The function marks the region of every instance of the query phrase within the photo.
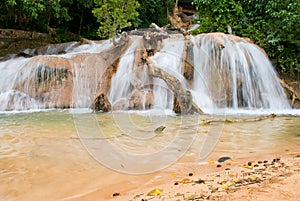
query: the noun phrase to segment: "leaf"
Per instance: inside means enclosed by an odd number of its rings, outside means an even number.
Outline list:
[[[191,195],[188,197],[188,200],[193,200],[197,199],[197,195],[193,195],[195,194]]]
[[[157,196],[162,195],[163,190],[161,189],[156,188],[152,190],[146,195],[149,196]]]
[[[214,163],[214,161],[210,160],[209,159],[208,164],[213,165]]]

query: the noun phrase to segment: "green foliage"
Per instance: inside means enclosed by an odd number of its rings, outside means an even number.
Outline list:
[[[227,32],[227,25],[231,26],[234,34],[251,38],[256,43],[266,50],[266,51],[276,66],[278,70],[284,73],[288,73],[292,75],[300,72],[300,1],[288,0],[259,0],[261,1],[245,0],[238,1],[230,0],[194,0],[193,4],[198,8],[198,21],[200,21],[200,27],[193,33],[211,32],[218,31]]]
[[[49,31],[50,24],[51,20],[55,20],[59,24],[64,21],[69,21],[70,17],[68,13],[68,6],[73,2],[66,0],[50,0],[52,1],[44,0],[5,0],[7,1],[2,0],[1,8],[0,15],[1,13],[0,25],[5,28],[17,28],[26,30]],[[6,15],[2,14],[6,13]]]
[[[140,5],[139,4],[136,0],[95,0],[95,2],[99,7],[93,9],[93,13],[97,19],[97,20],[100,24],[100,27],[98,29],[98,35],[103,38],[107,38],[111,37],[115,35],[123,29],[132,26],[132,21],[136,20],[138,16],[138,14],[137,9],[138,9]]]
[[[241,29],[244,24],[244,19],[243,10],[241,5],[239,1],[237,2],[234,0],[194,0],[193,3],[198,11],[198,16],[199,16],[198,20],[200,21],[200,25],[194,33],[211,32],[227,32],[227,27],[228,25],[232,27],[232,31],[233,30]]]
[[[151,23],[155,23],[159,26],[161,26],[165,25],[169,23],[167,13],[168,15],[168,11],[172,11],[174,7],[174,1],[172,0],[139,0],[140,5],[141,5],[138,11],[140,15],[139,16],[140,23],[139,26],[143,28],[148,27]]]

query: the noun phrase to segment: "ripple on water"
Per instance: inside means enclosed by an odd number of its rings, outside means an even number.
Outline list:
[[[3,134],[5,135],[0,135],[0,159],[5,158],[16,157],[18,154],[19,156],[20,151],[19,151],[22,146],[22,143],[20,137],[15,135],[7,134]]]

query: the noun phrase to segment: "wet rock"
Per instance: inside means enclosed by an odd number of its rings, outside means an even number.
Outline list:
[[[111,105],[106,95],[102,93],[100,95],[95,98],[94,102],[91,106],[90,108],[94,111],[98,112],[102,111],[103,112],[109,112],[111,109]]]
[[[145,105],[145,109],[151,109],[153,105],[154,99],[153,91],[152,90],[148,90],[147,92],[146,90],[144,97],[145,95],[145,103],[144,103]]]
[[[161,127],[156,128],[154,132],[157,134],[161,134],[159,133],[163,132],[163,130],[167,127],[163,126],[159,126]]]
[[[231,160],[231,158],[226,156],[224,157],[222,157],[218,159],[219,164],[220,163],[224,162],[228,160]]]
[[[137,88],[135,89],[130,93],[128,97],[129,103],[128,109],[133,110],[139,110],[143,109],[143,91],[142,93],[141,88]]]

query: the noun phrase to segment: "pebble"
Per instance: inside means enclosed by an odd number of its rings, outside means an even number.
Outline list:
[[[195,181],[195,183],[200,184],[205,184],[205,181],[201,179],[197,180],[199,181]]]
[[[267,159],[266,161],[265,159],[264,163],[268,163]]]
[[[180,183],[176,182],[175,181],[174,185],[178,185]]]
[[[189,173],[189,176],[193,176],[193,173]]]
[[[114,197],[120,196],[120,193],[114,193],[113,196]]]
[[[219,160],[217,161],[221,163],[227,160],[230,160],[232,158],[225,156],[227,157],[222,157],[218,159]]]
[[[215,167],[219,168],[222,167],[222,166],[223,165],[219,164]]]

